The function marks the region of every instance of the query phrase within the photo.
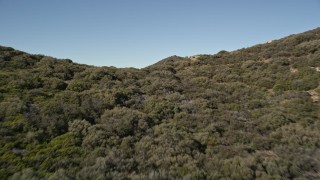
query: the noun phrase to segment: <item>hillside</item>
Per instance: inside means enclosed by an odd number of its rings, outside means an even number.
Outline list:
[[[144,69],[104,67],[97,67],[73,63],[70,59],[61,60],[41,55],[32,55],[7,47],[0,47],[0,179],[192,179],[296,179],[320,179],[320,107],[319,103],[320,87],[320,28],[314,30],[232,52],[222,51],[214,55],[200,55],[188,58],[172,56]]]

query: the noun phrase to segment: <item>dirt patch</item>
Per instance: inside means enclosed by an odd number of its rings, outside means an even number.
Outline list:
[[[274,93],[273,89],[267,89],[267,92],[273,95],[275,92]]]
[[[199,56],[192,56],[189,58],[191,61],[195,61],[199,60],[199,58],[198,60]]]
[[[320,72],[320,67],[310,67],[310,68],[316,70],[314,71]]]
[[[319,102],[320,98],[318,93],[316,92],[318,91],[312,90],[306,92],[310,93],[309,94],[313,102]]]
[[[298,71],[298,69],[291,67],[290,68],[290,72],[293,73],[297,73]]]
[[[278,159],[280,157],[273,151],[258,151],[260,150],[256,151],[256,155],[257,153],[258,155],[267,157],[272,158]]]
[[[268,59],[262,59],[262,62],[265,63],[270,63],[272,59],[270,58]]]

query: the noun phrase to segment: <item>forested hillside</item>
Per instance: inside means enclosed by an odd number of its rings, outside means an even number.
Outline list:
[[[192,57],[184,57],[172,56],[144,69],[104,67],[99,67],[77,64],[67,59],[61,60],[41,55],[32,55],[7,47],[0,47],[0,179],[49,179],[53,180],[76,179],[230,179],[320,179],[320,107],[319,103],[320,87],[320,28],[314,30],[233,52],[222,51],[214,55],[200,55]]]

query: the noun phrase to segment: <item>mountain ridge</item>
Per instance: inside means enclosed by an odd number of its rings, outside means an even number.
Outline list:
[[[237,49],[236,50],[228,51],[222,50],[215,54],[211,54],[214,55],[216,55],[222,52],[225,52],[234,53],[244,49],[253,48],[257,46],[265,45],[290,38],[291,37],[295,37],[303,35],[307,33],[312,33],[318,31],[319,31],[320,27],[301,33],[292,34],[282,38],[278,39],[268,40],[267,42],[254,45],[250,47]],[[185,58],[189,59],[193,57],[204,55],[211,55],[209,54],[197,54],[193,55],[185,57],[174,55],[168,57],[158,61],[158,62],[155,63],[142,68],[128,67],[121,67],[124,68],[130,68],[141,69],[146,68],[153,65],[170,58],[173,57]],[[1,48],[9,49],[21,52],[22,53],[33,55],[45,56],[48,57],[56,59],[67,60],[71,60],[68,58],[56,58],[52,56],[45,55],[39,54],[31,54],[27,52],[14,49],[14,48],[6,46],[2,46],[0,45]],[[105,65],[101,66],[89,65],[87,66],[100,67],[116,67],[111,65],[112,66]],[[77,64],[81,64],[81,63],[73,62],[75,63]],[[88,65],[86,64],[82,64],[83,65]],[[315,34],[319,34],[319,32]],[[73,61],[71,59],[72,63]],[[120,68],[118,67],[117,67],[115,68]]]

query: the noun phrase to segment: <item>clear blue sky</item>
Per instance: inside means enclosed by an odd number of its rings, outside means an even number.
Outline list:
[[[59,58],[70,58],[75,62],[99,66],[134,67],[140,68],[154,63],[166,57],[173,55],[185,56],[197,54],[213,54],[221,50],[233,50],[249,46],[285,36],[310,30],[320,26],[320,0],[225,0],[221,1],[207,0],[0,0],[0,45],[8,46],[34,54],[43,54]]]

